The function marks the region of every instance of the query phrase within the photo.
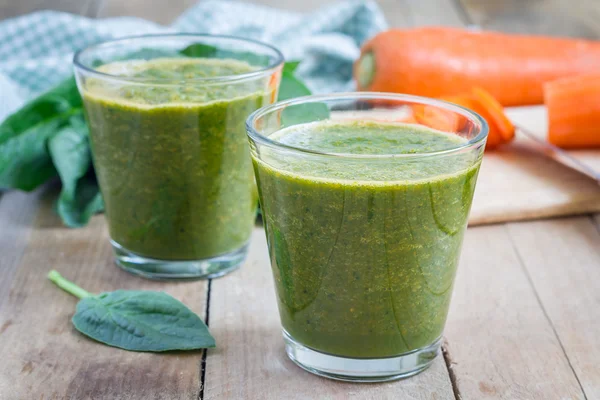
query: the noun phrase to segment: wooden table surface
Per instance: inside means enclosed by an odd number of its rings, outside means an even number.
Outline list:
[[[348,399],[600,399],[600,216],[593,215],[519,223],[507,223],[468,229],[445,335],[444,353],[427,371],[413,378],[390,383],[359,385],[326,380],[302,371],[285,357],[264,234],[260,228],[255,229],[250,257],[240,270],[222,279],[188,283],[169,283],[148,281],[122,272],[113,265],[103,216],[96,216],[88,227],[72,231],[62,227],[51,206],[58,189],[50,186],[33,194],[5,193],[0,202],[0,399]],[[77,300],[54,287],[44,276],[53,267],[91,292],[108,291],[120,288],[163,290],[183,301],[207,321],[219,347],[205,352],[162,354],[133,353],[103,346],[78,334],[69,323]],[[463,25],[473,23],[499,30],[597,38],[600,34],[600,2],[593,0],[570,2],[559,0],[380,0],[391,26],[409,26],[425,24]],[[107,0],[69,0],[35,1],[0,0],[0,19],[47,7],[93,16],[134,15],[167,23],[192,4],[193,0]],[[265,4],[307,11],[323,4],[323,0],[262,0]]]

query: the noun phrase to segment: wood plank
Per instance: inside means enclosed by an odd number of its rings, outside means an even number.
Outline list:
[[[381,0],[377,2],[382,8],[391,26],[410,26],[433,25],[456,26],[463,26],[465,22],[462,8],[453,0],[421,0],[417,1],[411,0]]]
[[[446,328],[447,348],[458,390],[463,399],[526,399],[530,400],[573,399],[583,399],[583,394],[564,354],[552,327],[545,314],[511,244],[505,225],[483,227],[472,228],[467,231],[448,322]]]
[[[37,209],[47,188],[44,188],[34,193],[27,193],[16,191],[0,194],[0,271],[2,271],[2,278],[0,281],[0,311],[8,295],[9,289],[30,237],[32,230],[31,224],[37,214]]]
[[[600,2],[593,0],[578,0],[575,5],[571,2],[567,2],[560,0],[541,0],[533,1],[511,0],[460,0],[471,22],[490,29],[516,33],[522,33],[579,37],[594,39],[600,36]]]
[[[453,0],[422,0],[418,2],[410,0],[381,0],[377,3],[382,9],[390,26],[411,26],[427,24],[437,24],[455,26],[463,25],[462,11]],[[105,5],[100,13],[101,17],[119,16],[128,15],[139,17],[163,24],[170,23],[188,8],[195,4],[197,0],[177,0],[166,2],[159,0],[130,0],[126,2],[118,0],[105,0]],[[268,6],[306,13],[314,11],[320,7],[335,3],[335,0],[304,0],[300,2],[289,0],[284,1],[278,0],[244,0],[246,1]]]
[[[568,215],[577,215],[600,211],[600,187],[597,182],[549,158],[537,144],[518,130],[514,142],[494,152],[485,153],[469,221],[471,225],[523,220]],[[547,114],[544,106],[507,108],[507,114],[515,124],[541,139],[545,139],[547,135]],[[568,150],[570,155],[600,173],[600,150]]]
[[[564,349],[588,399],[600,399],[600,369],[597,364],[600,359],[600,346],[597,341],[600,329],[600,233],[588,217],[579,218],[559,219],[523,224],[508,224],[508,229],[515,247],[524,265],[548,317],[552,323]]]
[[[103,216],[94,217],[88,227],[75,230],[63,228],[51,207],[47,204],[40,209],[29,239],[29,244],[22,256],[0,318],[0,399],[91,399],[104,398],[135,399],[186,399],[197,398],[200,389],[199,368],[203,352],[159,354],[129,352],[100,344],[85,337],[76,331],[70,322],[77,300],[56,287],[45,276],[52,267],[91,292],[111,291],[118,288],[147,289],[166,291],[189,306],[196,313],[204,316],[207,282],[170,283],[151,281],[136,277],[120,270],[113,263]]]
[[[48,1],[34,0],[21,1],[9,0],[0,0],[0,20],[10,18],[40,10],[53,10],[72,13],[89,17],[96,17],[103,0],[52,0]]]
[[[457,8],[453,0],[421,0],[417,2],[410,0],[379,0],[377,2],[390,26],[395,27],[403,27],[420,25],[425,24],[438,24],[456,26],[462,25],[461,13],[461,9]],[[294,11],[305,12],[311,12],[321,7],[338,2],[335,0],[305,0],[301,1],[285,0],[245,0],[245,1]]]
[[[256,228],[253,234],[251,248],[248,260],[240,270],[222,279],[214,280],[211,285],[210,314],[210,328],[216,339],[225,344],[208,352],[204,394],[204,399],[305,399],[309,398],[338,399],[356,398],[375,399],[455,399],[442,356],[438,357],[431,368],[420,374],[407,380],[373,385],[343,383],[318,377],[302,370],[291,362],[285,354],[265,237],[262,228]]]
[[[510,221],[529,220],[556,216],[575,215],[600,211],[600,187],[596,181],[557,162],[537,151],[528,141],[517,134],[517,140],[509,145],[503,147],[497,151],[485,154],[478,181],[469,221],[470,225],[477,225]]]
[[[102,18],[120,16],[132,16],[141,18],[166,25],[170,23],[182,14],[186,10],[199,0],[172,0],[168,1],[160,0],[104,0],[104,4],[98,16]]]

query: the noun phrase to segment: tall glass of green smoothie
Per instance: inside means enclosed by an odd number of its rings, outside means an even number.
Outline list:
[[[349,93],[301,98],[264,107],[248,117],[247,126],[287,354],[299,366],[313,373],[336,379],[354,381],[386,381],[413,375],[427,368],[438,354],[474,190],[487,135],[487,125],[483,119],[469,110],[445,102],[413,96],[378,93]]]
[[[117,264],[126,270],[150,278],[178,278],[189,279],[217,277],[237,268],[244,259],[256,214],[257,194],[244,123],[250,113],[272,102],[277,94],[283,60],[281,53],[269,45],[234,37],[203,35],[173,34],[144,36],[115,40],[92,46],[77,53],[74,60],[76,78],[84,103],[95,170],[103,197],[110,238]]]

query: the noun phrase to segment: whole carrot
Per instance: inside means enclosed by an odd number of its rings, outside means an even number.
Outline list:
[[[600,147],[600,72],[594,74],[584,75],[561,79],[553,82],[547,83],[544,87],[545,102],[548,110],[548,142],[563,148],[587,148]]]
[[[559,78],[598,71],[600,67],[600,41],[555,38],[541,36],[519,35],[441,27],[425,27],[405,30],[391,30],[378,34],[364,45],[361,56],[355,64],[355,76],[360,90],[406,93],[432,97],[455,95],[468,91],[473,87],[480,87],[486,90],[504,106],[539,104],[543,102],[543,84]]]

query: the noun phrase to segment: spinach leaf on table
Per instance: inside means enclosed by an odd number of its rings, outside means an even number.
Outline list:
[[[132,351],[159,352],[179,350],[192,350],[215,347],[215,341],[204,322],[199,317],[183,304],[164,292],[119,290],[95,295],[89,293],[75,284],[65,279],[57,271],[51,271],[47,277],[58,286],[69,293],[81,299],[77,305],[72,321],[76,329],[88,337],[107,345]]]

